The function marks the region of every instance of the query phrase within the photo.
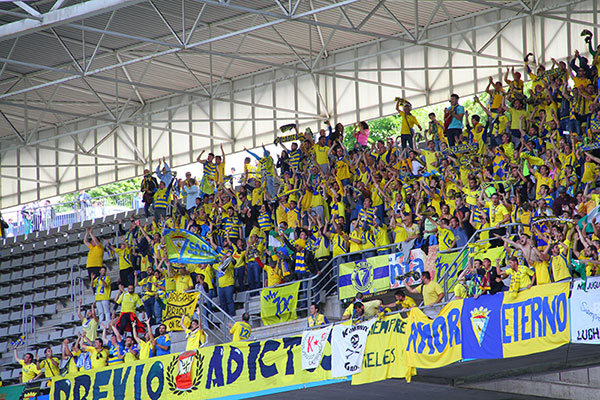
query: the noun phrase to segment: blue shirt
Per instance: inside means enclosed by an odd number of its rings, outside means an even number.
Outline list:
[[[460,248],[466,245],[469,239],[466,234],[464,229],[463,229],[459,227],[455,229],[450,228],[454,235],[457,249],[458,248]]]
[[[453,116],[452,119],[448,127],[448,129],[461,129],[463,128],[463,124],[462,120],[463,119],[459,120]],[[458,105],[454,107],[454,113],[457,114],[463,114],[463,117],[465,112],[465,111],[463,106],[459,105]]]
[[[168,347],[168,350],[163,350],[157,346],[156,346],[155,350],[156,352],[156,356],[160,356],[170,354],[171,340],[169,334],[165,334],[160,336],[156,339],[157,344]]]

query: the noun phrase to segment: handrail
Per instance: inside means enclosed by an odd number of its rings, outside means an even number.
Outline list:
[[[509,228],[513,226],[522,226],[522,223],[510,223],[504,225],[487,228],[479,229],[473,233],[465,245],[458,249],[448,249],[445,253],[453,253],[458,251],[458,253],[454,260],[449,265],[449,266],[440,277],[436,279],[438,283],[443,280],[442,287],[444,291],[444,300],[447,301],[449,296],[449,292],[448,281],[450,278],[448,275],[451,268],[450,267],[459,263],[464,257],[468,256],[470,247],[469,245],[488,242],[494,240],[489,238],[480,240],[474,240],[480,233],[505,228]],[[437,252],[443,254],[443,252]]]
[[[202,300],[199,304],[201,308],[205,311],[206,315],[210,316],[217,321],[220,325],[216,324],[214,321],[209,318],[204,318],[203,316],[199,316],[201,319],[206,320],[206,323],[216,329],[221,333],[220,337],[216,336],[220,339],[222,344],[229,340],[228,334],[229,330],[225,329],[224,331],[223,327],[227,325],[227,319],[229,320],[228,322],[235,323],[236,321],[208,296],[200,290],[195,289],[193,290],[186,291],[186,293],[199,293]],[[224,317],[224,319],[220,317],[217,313],[210,309],[205,303],[205,302],[209,303],[213,308],[218,310]],[[214,330],[213,332],[211,328],[211,330],[214,335]]]

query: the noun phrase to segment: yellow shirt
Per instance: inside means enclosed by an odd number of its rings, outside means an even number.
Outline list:
[[[137,307],[143,306],[143,303],[138,294],[134,293],[132,294],[128,292],[121,294],[117,300],[117,304],[121,304],[121,313],[135,313]]]
[[[198,328],[192,332],[189,328],[185,330],[187,341],[186,347],[186,351],[194,350],[200,347],[206,340],[206,333],[202,329]]]
[[[319,144],[315,144],[312,148],[314,155],[315,153],[316,162],[321,165],[330,163],[329,162],[328,155],[328,152],[330,148],[327,146],[320,146]]]
[[[92,365],[92,369],[97,369],[102,368],[106,366],[109,355],[109,351],[105,348],[99,351],[92,346],[88,346],[87,349]]]
[[[434,281],[430,281],[430,283],[424,285],[422,284],[414,288],[418,291],[422,293],[424,305],[428,305],[435,304],[440,294],[443,294],[444,292],[442,288],[438,283]]]
[[[25,383],[35,378],[40,372],[40,371],[37,367],[37,366],[33,361],[29,364],[25,364],[24,360],[19,360],[19,363],[22,367],[22,382]]]
[[[105,300],[110,300],[111,292],[111,280],[109,276],[105,276],[104,279],[97,277],[92,281],[92,285],[94,289],[96,301],[100,301]],[[102,282],[104,281],[105,285]]]
[[[92,343],[97,337],[97,332],[98,322],[97,320],[92,318],[93,319],[84,319],[84,320],[82,324],[82,329],[85,334],[85,335]]]
[[[487,203],[488,210],[489,208],[489,213],[490,227],[494,227],[500,224],[504,220],[507,215],[509,215],[508,211],[504,205],[500,203],[495,207],[491,201]]]
[[[178,292],[183,292],[187,290],[191,287],[193,287],[193,283],[190,275],[187,275],[177,274],[175,278],[176,288],[175,290]]]
[[[231,265],[224,271],[224,275],[218,278],[219,287],[222,288],[232,286],[234,285],[234,269],[232,265]],[[221,264],[213,264],[213,268],[218,271],[219,269],[219,265]]]
[[[280,274],[278,269],[276,267],[272,267],[268,265],[264,265],[264,269],[267,273],[267,283],[268,287],[274,286],[280,284],[282,280],[282,278]]]
[[[519,265],[518,270],[519,271],[515,271],[511,268],[509,268],[505,271],[507,275],[511,276],[511,289],[517,289],[519,290],[527,288],[531,283],[531,279],[530,277],[534,275],[534,271],[533,271],[527,267]],[[519,288],[513,288],[513,280],[518,276]]]
[[[89,250],[86,264],[86,268],[95,267],[101,267],[103,264],[103,260],[104,248],[101,244],[97,246],[92,246],[91,244],[87,246]]]
[[[416,306],[415,300],[410,297],[404,297],[406,298],[402,301],[395,301],[396,306],[400,307],[398,308],[401,309],[408,309]]]
[[[139,360],[144,360],[150,358],[150,353],[151,351],[154,347],[151,341],[147,341],[140,340],[139,345],[139,352],[138,357],[139,355]]]
[[[247,339],[250,337],[251,331],[251,326],[247,323],[243,321],[239,321],[234,324],[230,330],[230,333],[233,337],[232,341],[234,342]]]
[[[115,253],[118,257],[118,261],[120,270],[124,270],[130,268],[132,268],[131,257],[131,249],[129,248],[122,249],[120,248],[115,248],[114,251]]]
[[[595,181],[596,178],[598,174],[598,169],[597,164],[596,164],[592,162],[585,162],[584,164],[583,175],[582,173],[581,183],[585,183],[584,184]]]
[[[72,358],[71,356],[68,362],[68,374],[78,373],[79,372],[79,368],[77,366],[75,358],[79,356],[82,352],[78,350],[76,351],[72,351]]]

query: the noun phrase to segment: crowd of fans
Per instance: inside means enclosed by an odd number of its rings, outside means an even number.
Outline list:
[[[456,297],[478,296],[506,290],[513,295],[532,286],[571,278],[573,269],[588,276],[597,274],[600,225],[594,218],[577,224],[600,203],[597,144],[600,127],[600,105],[598,95],[600,56],[590,45],[591,61],[576,52],[564,62],[552,59],[552,69],[536,64],[529,54],[525,59],[525,70],[532,87],[528,90],[520,72],[508,68],[503,82],[489,78],[487,104],[475,97],[479,112],[469,115],[457,94],[452,94],[443,116],[431,113],[427,122],[413,116],[410,102],[396,98],[396,108],[401,118],[400,136],[386,140],[371,141],[368,122],[360,121],[349,130],[340,123],[327,125],[316,134],[300,131],[296,125],[285,126],[297,134],[288,146],[283,137],[279,156],[264,148],[258,153],[248,150],[239,186],[225,172],[226,156],[202,152],[196,160],[204,167],[200,180],[188,173],[179,179],[162,159],[155,171],[145,170],[141,186],[145,215],[152,219],[145,225],[132,221],[119,227],[121,242],[105,246],[89,231],[84,242],[90,247],[87,268],[97,303],[82,319],[84,330],[72,345],[66,340],[62,350],[70,371],[88,367],[81,354],[89,354],[91,368],[169,352],[169,333],[161,322],[162,310],[170,292],[196,289],[219,299],[220,307],[234,316],[234,293],[322,275],[333,256],[339,263],[393,251],[382,246],[393,244],[406,255],[412,248],[441,252],[466,246],[469,238],[479,229],[478,244],[453,289]],[[224,271],[215,265],[169,263],[162,235],[164,227],[186,229],[207,239],[222,259],[234,259]],[[418,288],[405,287],[409,293],[422,296],[425,306],[440,302],[445,295],[436,278],[425,272]],[[197,347],[206,340],[199,310],[195,316],[183,316],[181,323],[188,337],[188,347]],[[118,286],[111,311],[111,283],[102,262],[106,250],[118,258],[120,272]],[[32,367],[33,355],[22,360],[24,375],[57,370],[56,358],[47,350],[45,360]],[[473,254],[504,245],[506,258],[476,260]],[[343,316],[358,322],[365,308],[359,296]],[[394,303],[382,307],[411,308],[416,302],[400,290]],[[328,322],[315,303],[310,308],[309,327]],[[250,333],[247,314],[232,330],[232,334]],[[417,128],[424,128],[425,144],[422,149],[414,143]],[[584,269],[571,268],[574,259],[583,264]],[[521,224],[510,231],[505,228],[510,223]],[[98,324],[102,327],[102,339],[96,336]],[[508,288],[502,281],[510,275]]]

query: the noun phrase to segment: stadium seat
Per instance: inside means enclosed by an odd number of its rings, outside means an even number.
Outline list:
[[[16,310],[11,312],[9,316],[9,322],[21,321],[22,319],[22,310]]]
[[[34,282],[32,281],[27,281],[22,283],[21,290],[22,292],[26,292],[33,291],[34,289]]]
[[[13,271],[10,275],[10,280],[5,281],[1,283],[0,284],[9,284],[12,282],[18,281],[18,280],[22,279],[23,275],[23,270],[15,270],[17,271]]]
[[[66,328],[71,327],[75,327],[73,326],[79,325],[80,321],[77,316],[72,314],[73,313],[65,313],[61,318],[61,320],[59,324],[57,324],[58,326]]]
[[[8,309],[10,305],[10,299],[3,299],[5,300],[0,300],[0,312],[5,311],[5,309]]]
[[[35,267],[33,271],[34,276],[36,277],[40,277],[47,273],[48,268],[56,264],[53,263],[51,264],[43,264]]]
[[[23,268],[23,272],[22,279],[26,279],[24,280],[30,279],[34,277],[34,267],[30,267]]]
[[[55,275],[53,276],[49,276],[44,280],[42,279],[37,282],[38,288],[47,287],[51,287],[57,284],[57,276]]]
[[[10,313],[3,313],[1,314],[0,315],[0,325],[3,325],[8,324],[9,320]],[[0,328],[0,329],[4,329],[2,328]]]

